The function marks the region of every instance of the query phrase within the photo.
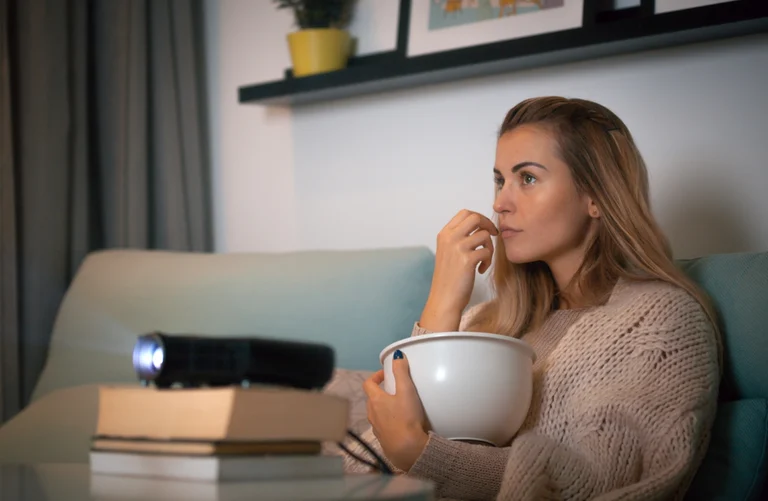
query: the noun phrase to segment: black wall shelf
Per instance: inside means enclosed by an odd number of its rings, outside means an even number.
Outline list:
[[[643,0],[641,7],[614,12],[601,12],[597,0],[585,0],[584,21],[580,28],[409,58],[405,56],[404,48],[410,2],[402,0],[397,51],[352,59],[346,69],[302,78],[292,78],[288,71],[285,79],[262,84],[241,86],[238,90],[240,103],[276,106],[297,105],[343,98],[500,73],[686,44],[768,32],[768,0],[742,0],[653,15],[653,1]]]

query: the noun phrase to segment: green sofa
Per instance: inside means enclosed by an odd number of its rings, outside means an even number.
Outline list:
[[[159,251],[113,250],[91,253],[80,267],[59,308],[52,335],[46,364],[33,392],[31,404],[0,428],[0,463],[87,463],[90,437],[96,425],[99,383],[138,384],[132,365],[131,353],[138,335],[155,330],[178,333],[224,336],[254,336],[317,341],[330,344],[335,349],[337,370],[327,390],[341,395],[358,389],[367,371],[377,370],[379,351],[390,343],[408,336],[427,299],[434,266],[434,255],[427,247],[350,251],[319,251],[278,254],[268,253],[203,254]],[[351,424],[355,429],[364,418],[364,406],[352,405]]]
[[[361,251],[332,251],[279,254],[197,254],[156,251],[113,250],[94,253],[83,263],[64,299],[54,327],[48,359],[29,406],[0,429],[0,463],[86,462],[90,435],[95,425],[98,383],[136,383],[129,356],[137,335],[155,329],[179,333],[205,333],[211,335],[254,335],[325,342],[336,348],[338,372],[346,371],[347,381],[361,382],[367,372],[378,369],[378,354],[384,346],[408,335],[427,298],[434,265],[434,255],[426,247]],[[766,475],[768,424],[768,253],[716,255],[678,262],[711,296],[719,313],[725,338],[726,362],[720,405],[709,451],[689,491],[688,499],[759,500]],[[357,405],[356,423],[364,418]]]
[[[693,500],[755,500],[768,498],[768,490],[765,482],[768,463],[768,252],[714,255],[679,261],[680,267],[709,294],[718,312],[725,347],[724,370],[718,412],[707,455],[691,485],[687,498]]]

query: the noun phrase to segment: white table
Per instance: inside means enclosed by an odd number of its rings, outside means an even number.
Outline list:
[[[129,500],[182,500],[186,501],[283,500],[289,501],[372,500],[431,501],[434,497],[432,483],[401,476],[365,475],[351,475],[335,478],[293,481],[245,482],[225,482],[221,483],[165,480],[131,477],[108,476],[91,474],[89,464],[48,464],[26,465],[0,464],[0,500],[30,501]]]

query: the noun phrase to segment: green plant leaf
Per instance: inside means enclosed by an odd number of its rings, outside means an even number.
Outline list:
[[[347,27],[351,20],[356,0],[273,0],[277,5],[278,9],[288,8],[293,10],[296,25],[301,29],[322,28],[336,28],[343,29]]]

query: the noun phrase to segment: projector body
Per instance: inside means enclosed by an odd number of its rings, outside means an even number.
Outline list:
[[[317,343],[259,338],[223,338],[183,335],[171,335],[157,332],[139,336],[133,352],[133,365],[139,379],[145,386],[154,383],[158,388],[216,386],[240,385],[247,386],[257,384],[283,386],[304,389],[319,389],[326,385],[332,376],[335,360],[334,350],[329,346]]]

